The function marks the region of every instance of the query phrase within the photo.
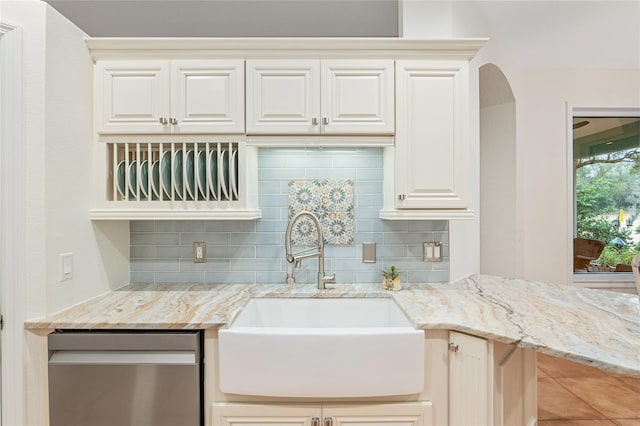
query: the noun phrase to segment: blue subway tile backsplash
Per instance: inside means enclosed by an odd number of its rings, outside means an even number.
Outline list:
[[[446,282],[449,278],[448,221],[384,221],[378,218],[383,201],[383,148],[368,147],[362,148],[343,148],[260,148],[258,162],[258,200],[262,213],[262,219],[255,221],[131,221],[130,226],[130,279],[132,283],[193,283],[220,284],[284,283],[287,265],[284,256],[284,236],[288,214],[288,181],[298,179],[348,179],[354,182],[355,239],[353,244],[339,246],[329,245],[325,247],[325,269],[328,273],[335,272],[338,283],[377,283],[381,281],[380,270],[392,264],[404,272],[403,281],[408,283],[425,282]],[[302,261],[302,267],[296,271],[296,283],[316,284],[317,260],[313,258]],[[422,242],[442,241],[443,261],[430,263],[422,261]],[[192,260],[192,244],[195,240],[207,243],[207,264],[194,264]],[[362,242],[377,242],[377,263],[362,263]]]

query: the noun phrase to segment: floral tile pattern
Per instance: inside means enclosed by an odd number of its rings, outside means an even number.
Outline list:
[[[342,245],[351,245],[354,241],[355,230],[354,209],[354,180],[312,179],[314,180],[289,180],[288,185],[289,190],[288,201],[288,214],[289,220],[296,214],[302,211],[312,212],[321,222],[325,244]],[[313,222],[307,217],[303,216],[295,223],[292,234],[292,240],[294,245],[312,245],[317,244],[316,231]]]

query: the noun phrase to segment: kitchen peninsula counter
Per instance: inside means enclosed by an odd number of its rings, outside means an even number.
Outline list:
[[[320,291],[312,284],[282,285],[208,285],[168,284],[130,285],[94,298],[46,318],[27,321],[25,327],[32,330],[75,329],[206,329],[224,327],[232,321],[250,297],[389,297],[394,298],[417,329],[445,329],[458,331],[567,359],[618,373],[640,376],[640,304],[636,295],[610,292],[483,275],[474,275],[453,283],[411,284],[396,292],[383,291],[380,284],[336,285],[333,289]]]

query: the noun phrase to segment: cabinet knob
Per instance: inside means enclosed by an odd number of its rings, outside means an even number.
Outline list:
[[[328,117],[323,117],[322,122],[324,125],[328,125],[329,124],[329,120]]]
[[[406,195],[404,194],[399,194],[398,197],[399,200],[404,200],[406,199]]]
[[[311,426],[320,426],[320,419],[317,417],[312,417],[311,422]]]
[[[324,420],[324,426],[333,426],[333,422],[332,417],[325,417]]]
[[[159,119],[159,123],[163,125],[166,125],[168,122],[167,118],[163,117],[160,117]]]
[[[177,124],[177,119],[175,118],[171,118],[170,120],[170,124],[175,125]]]
[[[318,119],[314,117],[313,119],[312,117],[312,125],[318,125]]]
[[[452,342],[449,345],[449,350],[452,352],[458,352],[459,348],[460,347],[456,344]]]

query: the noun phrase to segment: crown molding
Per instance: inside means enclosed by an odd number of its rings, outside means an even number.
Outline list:
[[[471,59],[486,42],[488,38],[442,39],[372,38],[249,38],[242,37],[232,38],[183,38],[87,38],[86,43],[94,60],[125,59],[129,58],[144,59],[202,59],[223,57],[227,58],[294,57],[312,57],[317,58],[342,56],[357,57],[411,57],[415,56],[450,57]]]

